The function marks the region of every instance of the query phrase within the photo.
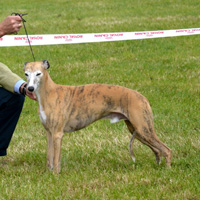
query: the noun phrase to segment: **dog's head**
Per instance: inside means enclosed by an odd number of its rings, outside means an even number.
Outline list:
[[[30,92],[34,92],[38,87],[41,81],[46,69],[48,69],[50,66],[49,62],[46,60],[42,60],[44,61],[30,62],[26,62],[24,65],[23,69],[25,73],[25,75],[27,79],[27,87]]]

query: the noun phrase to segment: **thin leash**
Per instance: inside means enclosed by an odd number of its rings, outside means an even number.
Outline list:
[[[25,26],[25,24],[26,20],[22,17],[29,14],[12,13],[11,15],[13,15],[21,17],[22,21],[25,31],[28,41],[31,52],[34,60],[35,62],[35,58],[31,44],[29,39],[27,30]]]

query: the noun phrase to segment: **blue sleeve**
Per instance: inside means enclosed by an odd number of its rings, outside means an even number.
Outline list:
[[[19,94],[20,94],[20,90],[19,90],[22,84],[26,82],[24,80],[20,80],[16,82],[14,87],[14,91]]]

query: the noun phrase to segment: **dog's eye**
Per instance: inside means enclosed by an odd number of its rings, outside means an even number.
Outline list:
[[[26,78],[28,75],[26,72],[25,74]]]
[[[42,73],[37,73],[36,76],[40,76],[41,74]]]

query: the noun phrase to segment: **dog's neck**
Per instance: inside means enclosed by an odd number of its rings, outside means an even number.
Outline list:
[[[43,74],[42,81],[41,79],[38,87],[36,91],[35,92],[36,95],[39,102],[40,103],[42,103],[44,99],[45,102],[45,97],[46,99],[48,94],[49,96],[49,92],[52,92],[50,91],[55,90],[55,85],[56,85],[51,78],[48,72],[46,71],[45,70]]]

